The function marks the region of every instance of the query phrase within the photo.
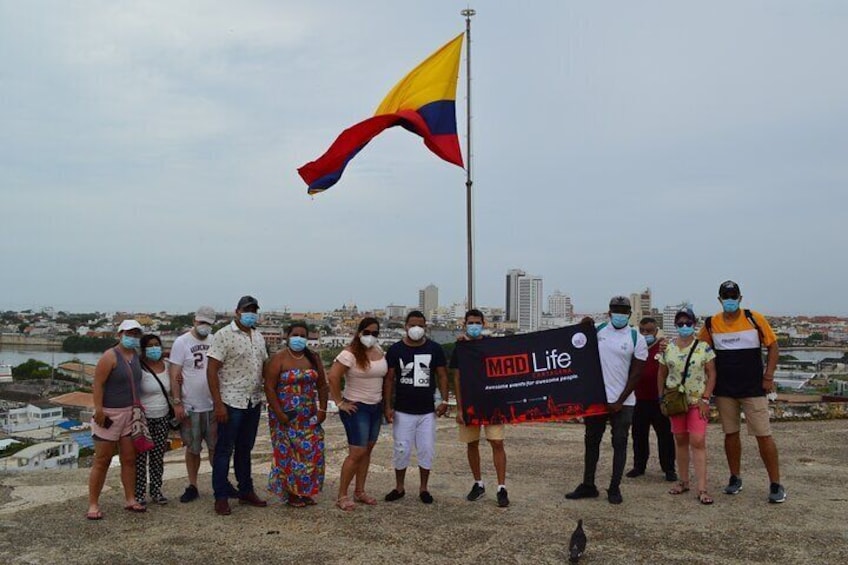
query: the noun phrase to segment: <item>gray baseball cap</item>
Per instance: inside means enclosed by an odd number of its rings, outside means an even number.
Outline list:
[[[216,320],[216,314],[214,308],[207,306],[202,306],[197,309],[194,319],[199,322],[204,322],[210,324],[214,324]]]

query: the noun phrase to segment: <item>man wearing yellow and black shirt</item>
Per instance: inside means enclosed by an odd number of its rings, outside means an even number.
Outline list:
[[[717,377],[714,394],[725,438],[725,450],[731,476],[724,493],[734,495],[742,491],[741,468],[741,412],[745,412],[748,434],[756,436],[760,454],[770,479],[769,503],[783,503],[786,498],[784,487],[780,484],[778,451],[770,430],[767,393],[775,391],[774,376],[779,354],[776,336],[765,318],[757,312],[738,308],[742,297],[738,284],[732,281],[726,281],[720,285],[718,298],[723,311],[707,319],[698,337],[714,347]],[[768,349],[767,366],[763,366],[762,346]]]

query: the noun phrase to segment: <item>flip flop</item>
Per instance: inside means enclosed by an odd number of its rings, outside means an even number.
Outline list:
[[[135,513],[143,513],[147,511],[147,507],[137,502],[136,503],[129,505],[124,506],[124,510]]]
[[[684,493],[689,492],[690,489],[687,483],[680,481],[673,487],[668,491],[669,494],[674,495],[679,495]]]
[[[99,509],[98,511],[88,512],[86,514],[86,519],[89,520],[103,520],[103,515],[102,513]]]

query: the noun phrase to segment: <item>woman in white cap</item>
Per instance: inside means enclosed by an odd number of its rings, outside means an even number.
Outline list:
[[[134,494],[136,453],[131,436],[132,407],[141,385],[141,368],[137,351],[140,347],[142,327],[135,319],[123,320],[118,329],[119,344],[105,352],[97,363],[93,383],[93,394],[94,412],[91,423],[95,449],[89,480],[89,507],[86,517],[90,520],[100,520],[103,516],[98,502],[116,446],[120,448],[121,480],[124,489],[125,503],[124,508],[131,512],[143,512],[147,509],[137,501]]]

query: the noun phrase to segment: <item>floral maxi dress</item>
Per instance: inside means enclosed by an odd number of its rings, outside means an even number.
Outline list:
[[[279,402],[284,412],[295,411],[296,416],[290,424],[283,426],[273,411],[269,409],[269,425],[274,458],[269,475],[269,490],[285,501],[290,493],[299,497],[314,497],[322,490],[325,469],[324,450],[324,432],[322,426],[317,423],[317,383],[318,375],[315,370],[291,369],[280,374],[277,382],[276,391]]]

